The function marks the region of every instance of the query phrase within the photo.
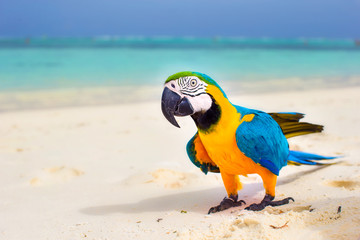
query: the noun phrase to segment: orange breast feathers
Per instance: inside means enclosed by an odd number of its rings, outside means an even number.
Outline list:
[[[231,141],[227,140],[222,142],[223,141],[212,141],[205,137],[200,137],[204,147],[204,151],[197,152],[199,153],[204,157],[205,155],[208,156],[209,160],[213,162],[220,168],[220,172],[225,172],[229,174],[238,175],[242,175],[246,176],[247,174],[256,173],[260,170],[261,166],[257,164],[251,159],[244,155],[239,149],[236,143],[237,142],[234,136]],[[206,159],[205,157],[201,159]]]
[[[210,131],[205,132],[199,131],[199,136],[204,147],[204,150],[200,148],[198,154],[207,154],[212,161],[219,167],[221,171],[231,174],[244,175],[257,172],[256,171],[259,166],[252,160],[244,155],[238,148],[236,140],[236,129],[244,122],[250,122],[254,118],[254,114],[250,114],[242,116],[223,94],[218,88],[210,86],[208,90],[215,100],[221,109],[221,116],[217,124],[212,127]],[[207,153],[203,153],[205,149]]]

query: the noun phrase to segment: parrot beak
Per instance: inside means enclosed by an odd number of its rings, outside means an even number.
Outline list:
[[[165,87],[162,95],[161,106],[163,114],[168,121],[175,126],[180,128],[174,116],[186,116],[190,115],[194,113],[194,110],[188,99],[185,97],[181,98],[181,96],[175,92],[171,91],[169,88]]]

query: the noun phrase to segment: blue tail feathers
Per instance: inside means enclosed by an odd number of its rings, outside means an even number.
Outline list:
[[[296,151],[290,151],[288,159],[288,163],[290,164],[297,165],[304,165],[302,164],[309,165],[323,165],[324,163],[317,162],[320,160],[328,160],[335,159],[338,157],[333,157],[323,156],[315,154],[308,153],[304,152]]]

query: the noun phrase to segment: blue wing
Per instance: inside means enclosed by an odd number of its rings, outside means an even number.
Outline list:
[[[235,106],[242,116],[249,114],[254,114],[254,118],[249,122],[242,122],[236,130],[236,137],[237,145],[244,154],[255,162],[266,168],[276,175],[278,175],[281,168],[287,164],[287,160],[289,153],[288,143],[280,127],[274,119],[268,114],[264,112],[249,109],[237,106]]]

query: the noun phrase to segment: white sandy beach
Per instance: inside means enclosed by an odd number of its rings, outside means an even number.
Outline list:
[[[306,121],[325,125],[325,132],[290,139],[291,148],[330,156],[342,155],[337,164],[324,167],[290,166],[283,168],[278,179],[277,198],[292,196],[296,202],[279,207],[268,207],[260,212],[246,211],[241,207],[210,215],[206,214],[209,208],[219,203],[226,194],[220,175],[211,173],[205,175],[191,163],[186,154],[185,145],[197,129],[190,118],[178,119],[181,129],[174,128],[163,116],[160,107],[160,100],[112,105],[62,107],[27,110],[0,112],[0,239],[8,240],[83,239],[223,239],[360,239],[360,87],[335,89],[322,89],[292,92],[228,96],[233,103],[270,112],[293,111],[306,113]],[[264,194],[261,179],[254,174],[247,178],[241,177],[244,187],[239,196],[248,204],[261,201]],[[3,94],[2,103],[11,104],[11,100],[6,101]]]

